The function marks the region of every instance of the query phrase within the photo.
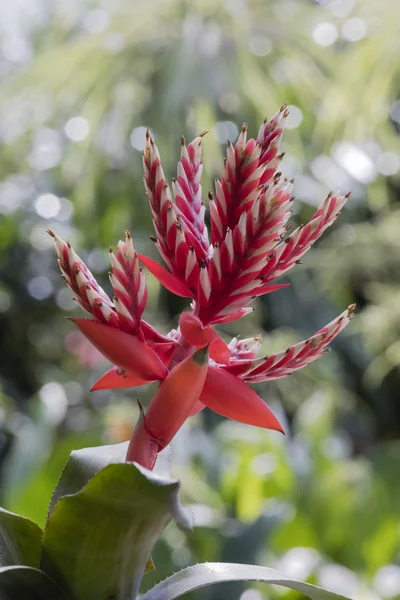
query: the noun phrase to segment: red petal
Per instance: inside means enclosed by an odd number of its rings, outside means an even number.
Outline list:
[[[120,330],[92,320],[81,318],[71,318],[81,331],[98,350],[109,360],[115,365],[132,373],[141,379],[149,381],[164,379],[169,372],[155,352],[145,343],[140,341],[133,335],[124,332]]]
[[[209,348],[210,357],[217,362],[227,365],[229,365],[231,354],[228,346],[215,331],[215,337]]]
[[[176,343],[171,341],[167,343],[151,343],[150,345],[151,347],[159,357],[164,364],[168,367],[170,360],[177,345]]]
[[[205,408],[205,405],[199,400],[197,400],[197,401],[191,410],[189,414],[189,416],[193,416],[197,414]]]
[[[148,323],[142,319],[141,322],[141,327],[147,342],[151,342],[164,343],[170,342],[171,340],[165,336],[161,334],[156,330]]]
[[[200,396],[200,401],[214,411],[223,416],[243,423],[283,432],[282,426],[269,408],[261,398],[250,388],[240,380],[226,371],[210,365],[207,375],[203,390]]]
[[[209,327],[204,328],[200,319],[193,314],[187,312],[183,312],[180,317],[179,323],[180,331],[188,344],[201,348],[209,344],[214,336],[213,330]]]
[[[186,420],[190,414],[199,397],[203,387],[208,367],[208,353],[206,348],[197,351],[174,367],[159,387],[148,408],[143,425],[152,439],[158,443],[160,451],[169,443]],[[132,457],[135,452],[135,438],[140,432],[135,430],[134,435],[131,440]]]
[[[201,348],[209,344],[210,344],[209,350],[210,356],[215,361],[228,365],[230,360],[231,353],[227,345],[212,327],[208,326],[203,327],[201,320],[193,314],[184,312],[181,315],[179,322],[180,331],[187,342],[191,345]]]
[[[150,434],[147,430],[145,424],[145,418],[142,406],[139,403],[140,411],[140,416],[135,428],[131,441],[128,447],[126,458],[126,462],[136,462],[148,469],[152,470],[154,468],[159,450],[159,444],[151,438]]]
[[[112,367],[95,383],[90,391],[94,391],[110,389],[131,388],[147,384],[150,381],[142,379],[130,372],[118,367]]]
[[[259,287],[249,292],[249,295],[254,296],[259,296],[279,290],[290,286],[290,284],[267,284]]]
[[[178,296],[190,298],[194,296],[193,295],[185,284],[182,282],[161,265],[154,260],[138,253],[138,256],[141,261],[146,267],[159,281],[166,289]]]

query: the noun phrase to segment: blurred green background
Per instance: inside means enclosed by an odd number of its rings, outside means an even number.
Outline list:
[[[112,0],[0,0],[0,357],[0,456],[1,504],[43,523],[51,493],[71,448],[122,441],[128,437],[136,418],[135,397],[147,403],[155,388],[89,394],[90,387],[107,366],[64,318],[78,312],[60,277],[52,241],[44,232],[48,226],[71,243],[107,288],[107,247],[115,244],[128,226],[138,250],[153,254],[151,217],[142,183],[142,152],[145,127],[153,128],[169,179],[175,174],[181,133],[189,140],[205,128],[203,189],[205,193],[221,170],[225,143],[235,140],[243,120],[255,135],[261,121],[287,102],[291,111],[283,144],[285,176],[294,176],[297,206],[294,223],[308,219],[330,189],[353,193],[339,220],[287,279],[292,286],[258,301],[254,315],[224,327],[222,336],[264,334],[264,352],[281,349],[319,329],[351,302],[358,302],[357,317],[333,345],[333,352],[296,375],[257,388],[286,425],[287,437],[225,421],[206,411],[189,421],[173,443],[173,473],[181,478],[183,501],[193,506],[198,527],[188,536],[171,526],[153,555],[158,569],[144,580],[144,589],[181,567],[206,560],[248,562],[278,567],[287,573],[363,600],[400,599],[400,165],[400,6],[397,0]],[[165,332],[176,325],[178,313],[187,302],[172,297],[149,275],[148,320]],[[243,600],[300,599],[297,593],[238,584],[200,591],[194,598]]]

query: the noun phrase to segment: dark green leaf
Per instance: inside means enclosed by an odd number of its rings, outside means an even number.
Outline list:
[[[161,477],[132,463],[109,465],[96,475],[76,494],[60,498],[49,519],[44,532],[42,568],[62,586],[70,590],[78,600],[108,600],[114,596],[121,600],[130,600],[138,590],[150,553],[159,536],[173,516],[182,527],[189,527],[190,523],[180,505],[178,497],[179,482]]]
[[[38,569],[22,566],[9,566],[0,568],[0,596],[1,600],[67,600],[67,597],[49,577]]]
[[[0,566],[5,567],[13,565],[23,565],[38,568],[40,563],[40,559],[42,530],[33,522],[26,518],[0,508]]]
[[[218,583],[240,581],[252,581],[265,582],[292,589],[304,594],[312,600],[348,600],[343,596],[322,589],[313,585],[287,578],[277,570],[265,567],[240,564],[218,563],[206,563],[189,567],[173,575],[150,590],[140,600],[174,600],[189,592],[199,589],[206,586]]]

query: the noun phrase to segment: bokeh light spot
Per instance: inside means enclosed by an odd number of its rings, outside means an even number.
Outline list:
[[[139,126],[134,129],[130,137],[130,140],[132,147],[136,149],[136,150],[143,151],[145,146],[145,139],[147,128],[143,126]]]
[[[53,218],[57,216],[61,208],[61,204],[59,198],[55,195],[50,193],[46,193],[41,195],[35,200],[34,207],[37,214],[41,217],[47,219]]]
[[[34,298],[38,300],[43,300],[49,297],[52,293],[54,288],[51,282],[47,277],[43,276],[39,276],[33,278],[29,281],[27,286],[29,294]]]
[[[228,92],[221,95],[219,99],[219,104],[222,110],[228,113],[234,113],[239,109],[240,105],[240,100],[237,94],[232,92]]]
[[[322,46],[329,46],[335,43],[337,39],[338,35],[337,27],[333,23],[327,22],[322,22],[315,26],[312,33],[312,37],[315,43]]]
[[[65,391],[62,385],[54,381],[45,384],[39,391],[39,397],[46,409],[46,415],[49,421],[52,425],[56,425],[62,422],[66,414],[68,406],[68,403]]]
[[[214,131],[214,135],[217,141],[222,144],[227,143],[229,139],[229,141],[234,142],[237,137],[239,132],[238,128],[236,124],[230,121],[219,121],[215,124]]]
[[[70,289],[62,288],[57,292],[56,296],[56,300],[57,306],[63,310],[70,312],[76,309],[78,305],[74,302]]]
[[[252,53],[257,56],[262,57],[268,55],[272,50],[273,46],[272,42],[268,37],[264,36],[253,36],[249,42],[249,47]]]
[[[72,141],[76,142],[83,141],[88,135],[90,130],[88,121],[84,117],[76,116],[68,120],[65,126],[64,130],[67,137]]]
[[[345,18],[350,14],[353,9],[355,4],[355,0],[332,0],[327,3],[328,7],[332,13],[336,16],[340,18]]]
[[[378,172],[386,176],[390,176],[395,174],[399,171],[400,167],[400,159],[399,155],[393,152],[383,152],[378,158],[376,163],[376,167]]]
[[[53,168],[60,163],[62,156],[62,148],[61,137],[59,132],[48,128],[44,128],[39,130],[35,137],[32,151],[29,157],[29,163],[34,170],[42,171]]]
[[[94,34],[98,34],[106,30],[109,25],[110,20],[109,15],[105,10],[99,9],[94,9],[87,12],[83,20],[83,28],[90,33]]]
[[[376,176],[376,171],[374,163],[368,155],[360,148],[354,144],[349,142],[341,142],[336,144],[333,151],[333,155],[338,164],[345,170],[355,179],[365,184],[372,182]]]
[[[287,576],[302,580],[307,579],[315,570],[322,559],[316,549],[298,546],[292,548],[285,553],[279,561],[278,566],[279,570],[283,571]]]
[[[359,588],[359,583],[356,575],[349,569],[342,565],[330,563],[322,566],[319,573],[319,584],[320,586],[337,593],[357,597],[357,592]]]
[[[32,55],[32,48],[30,44],[28,39],[20,35],[8,35],[3,39],[2,43],[1,52],[4,58],[5,58],[11,62],[18,64],[22,64],[27,62],[31,59]]]
[[[285,127],[288,129],[294,129],[298,127],[301,123],[303,120],[303,114],[302,110],[298,107],[294,105],[290,105],[288,106],[289,114],[286,120]]]
[[[341,34],[343,38],[347,41],[351,42],[355,42],[360,40],[367,36],[367,25],[365,20],[359,17],[353,17],[355,18],[348,19],[343,25],[341,29]]]
[[[373,588],[384,600],[398,597],[400,587],[400,567],[397,565],[386,565],[378,570],[373,580]]]

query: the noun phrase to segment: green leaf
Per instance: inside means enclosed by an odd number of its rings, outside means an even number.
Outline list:
[[[0,566],[5,567],[13,565],[23,565],[38,568],[40,563],[42,531],[35,523],[28,519],[0,508]]]
[[[60,498],[50,516],[44,532],[42,562],[42,569],[65,589],[69,589],[74,597],[80,600],[108,600],[114,596],[121,600],[135,598],[152,548],[172,517],[183,527],[190,527],[190,522],[180,505],[178,495],[180,485],[178,481],[163,478],[133,463],[109,464],[93,477],[78,493]]]
[[[0,568],[0,596],[1,600],[67,600],[67,597],[49,577],[38,569],[22,566],[9,566]]]
[[[110,464],[124,463],[128,445],[128,441],[120,444],[80,449],[72,452],[68,460],[52,496],[49,508],[49,517],[54,509],[58,501],[61,497],[77,493],[87,484],[89,480],[104,468]]]
[[[287,578],[277,570],[265,567],[240,564],[218,563],[205,563],[186,568],[168,578],[154,587],[141,597],[141,600],[174,600],[189,592],[217,583],[240,581],[255,581],[273,584],[298,591],[313,600],[349,600],[345,597],[310,584]]]
[[[61,497],[77,493],[87,484],[89,480],[103,469],[110,464],[119,464],[124,463],[128,446],[128,442],[124,442],[118,444],[80,449],[72,452],[52,496],[49,509],[49,516]],[[159,455],[154,470],[154,472],[166,477],[170,477],[170,450],[168,446]]]

